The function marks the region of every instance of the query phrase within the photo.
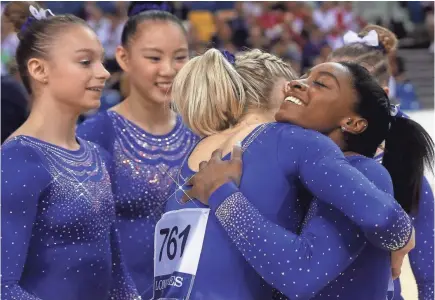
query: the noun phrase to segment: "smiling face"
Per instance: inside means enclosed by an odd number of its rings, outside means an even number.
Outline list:
[[[104,54],[102,46],[95,33],[88,27],[81,25],[72,25],[66,29],[63,35],[59,35],[52,48],[57,50],[51,52],[48,60],[44,61],[47,67],[47,83],[46,87],[54,98],[78,112],[82,112],[99,107],[101,95],[103,89],[106,81],[110,75],[103,65]],[[30,62],[31,66],[39,61],[34,59],[35,62]]]
[[[179,25],[166,21],[145,21],[138,25],[137,32],[126,48],[120,46],[117,51],[117,57],[121,66],[128,75],[132,87],[140,94],[142,98],[155,103],[165,103],[170,101],[170,89],[175,76],[188,60],[188,46],[186,37]]]
[[[275,116],[276,120],[280,122],[287,122],[295,124],[305,128],[313,129],[325,133],[329,133],[340,128],[347,121],[349,117],[355,116],[354,109],[356,102],[356,96],[352,86],[352,78],[347,68],[337,63],[324,63],[316,66],[298,80],[294,80],[290,82],[290,91],[286,99]]]

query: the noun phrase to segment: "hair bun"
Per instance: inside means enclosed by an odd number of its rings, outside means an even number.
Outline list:
[[[388,29],[377,25],[370,24],[363,28],[359,34],[360,36],[364,36],[366,35],[372,30],[376,31],[378,35],[380,45],[385,49],[386,54],[390,54],[396,50],[398,45],[398,41],[396,35]]]
[[[6,6],[3,13],[4,17],[13,25],[15,31],[18,35],[19,38],[21,38],[19,34],[23,26],[27,21],[27,20],[31,15],[30,10],[30,6],[34,6],[38,11],[41,7],[37,2],[29,1],[10,1]]]

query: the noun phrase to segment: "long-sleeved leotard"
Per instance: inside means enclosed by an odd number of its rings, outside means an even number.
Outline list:
[[[244,257],[267,282],[293,298],[305,299],[311,297],[336,276],[322,270],[335,270],[337,264],[344,266],[342,270],[356,257],[350,253],[358,254],[367,239],[377,247],[388,250],[395,250],[405,245],[410,238],[411,228],[410,219],[391,195],[377,189],[363,174],[352,168],[336,145],[329,139],[314,131],[306,130],[287,124],[270,124],[264,128],[260,128],[260,133],[251,135],[246,138],[244,144],[248,144],[243,155],[244,170],[239,191],[232,183],[227,183],[214,192],[209,202],[215,216]],[[291,191],[295,188],[293,183],[288,187],[280,187],[282,180],[294,182],[300,180],[316,196],[334,209],[345,214],[340,217],[344,220],[352,219],[362,232],[354,244],[334,248],[342,238],[354,238],[358,231],[350,231],[341,236],[339,224],[323,219],[319,219],[312,222],[319,234],[300,237],[292,233],[297,226],[290,225],[296,220],[293,213],[285,217],[282,212],[288,212],[287,206],[293,207],[297,200]],[[196,281],[201,280],[202,263],[208,265],[207,242],[214,237],[208,236],[208,228],[214,228],[214,219],[209,219]],[[188,208],[199,204],[195,200],[189,205],[179,205],[176,196],[168,201],[168,210]],[[317,248],[312,247],[315,238],[316,243],[333,245],[324,252],[316,252]],[[182,177],[187,178],[194,173],[183,167]],[[335,232],[337,235],[328,235],[327,232]],[[200,286],[193,289],[201,290]],[[215,236],[221,233],[213,232]],[[207,284],[201,282],[197,285]]]
[[[128,274],[124,272],[124,268],[117,238],[113,228],[115,221],[114,203],[110,180],[106,167],[105,154],[97,145],[80,140],[80,150],[70,151],[30,137],[19,136],[3,144],[2,151],[2,299],[72,299],[137,299],[138,294]]]
[[[114,111],[106,111],[98,114],[80,125],[77,131],[79,136],[84,139],[98,144],[110,153],[111,174],[117,218],[117,225],[121,241],[121,246],[125,259],[126,266],[143,298],[149,299],[152,295],[153,287],[153,241],[155,225],[162,215],[167,197],[173,193],[173,186],[174,178],[185,156],[199,139],[188,129],[183,124],[179,116],[174,128],[167,134],[158,136],[150,134]]]

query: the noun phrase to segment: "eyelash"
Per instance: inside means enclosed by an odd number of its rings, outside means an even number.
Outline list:
[[[88,67],[91,63],[91,61],[89,60],[83,60],[79,62],[81,63],[79,64],[81,64],[86,67]]]
[[[322,87],[326,87],[327,86],[322,83],[318,81],[313,81],[313,83],[317,85]]]
[[[146,57],[146,58],[151,60],[155,62],[160,61],[160,58],[156,57]],[[182,56],[180,57],[176,57],[176,60],[184,60],[188,57],[186,56]]]

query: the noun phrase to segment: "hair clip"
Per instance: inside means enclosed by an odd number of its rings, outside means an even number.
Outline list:
[[[371,30],[366,36],[362,37],[361,37],[356,33],[352,31],[348,31],[343,37],[344,44],[346,45],[354,43],[359,43],[364,44],[368,46],[374,47],[378,47],[379,45],[379,40],[377,32],[375,30]]]
[[[374,30],[370,30],[366,36],[362,37],[361,37],[356,33],[350,30],[343,36],[344,45],[347,45],[357,43],[363,44],[367,46],[381,50],[385,52],[385,49],[383,45],[379,42],[379,38],[378,33]]]
[[[222,54],[230,64],[234,65],[235,63],[235,58],[234,54],[233,54],[230,52],[226,50],[220,50],[220,51]]]
[[[391,104],[390,107],[390,115],[392,119],[393,120],[389,122],[389,131],[391,128],[391,122],[394,121],[395,118],[402,118],[409,119],[409,116],[404,113],[403,112],[400,108],[400,105],[395,105]]]
[[[391,104],[390,107],[390,113],[391,117],[398,118],[405,118],[410,119],[408,118],[410,117],[405,114],[403,112],[400,108],[400,105],[395,105]]]
[[[21,32],[27,29],[35,19],[36,20],[48,19],[48,17],[55,16],[50,9],[46,9],[40,8],[39,10],[32,5],[30,5],[29,8],[29,10],[31,14],[26,20],[26,21],[22,26],[20,30]],[[46,14],[49,13],[49,15]]]
[[[26,22],[21,26],[20,31],[21,32],[23,32],[27,30],[27,29],[31,24],[34,20],[37,20],[34,17],[30,16],[26,19]]]

